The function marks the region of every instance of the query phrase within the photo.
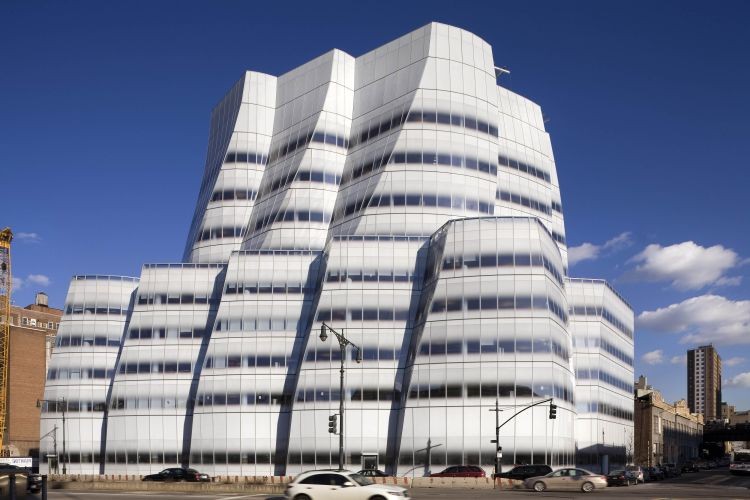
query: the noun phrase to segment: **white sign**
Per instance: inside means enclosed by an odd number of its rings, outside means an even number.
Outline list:
[[[7,464],[14,465],[19,467],[30,468],[33,466],[33,459],[30,457],[0,457],[0,464]]]

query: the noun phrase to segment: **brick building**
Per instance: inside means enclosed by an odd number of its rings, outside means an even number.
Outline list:
[[[746,424],[750,423],[750,410],[743,411],[738,411],[733,414],[730,418],[729,424],[731,425]]]
[[[36,401],[43,397],[47,368],[55,336],[63,310],[49,307],[47,295],[43,293],[37,293],[35,303],[22,308],[15,306],[11,306],[9,354],[8,395],[6,422],[6,430],[3,448],[13,456],[37,456],[39,445],[39,426],[40,411],[36,406]],[[7,321],[3,315],[0,321]]]
[[[648,384],[645,377],[641,376],[635,386],[634,421],[635,435],[635,446],[634,463],[643,466],[652,466],[665,463],[673,463],[680,464],[698,457],[703,436],[704,419],[701,413],[691,413],[687,403],[684,399],[671,404],[664,401],[661,393]]]

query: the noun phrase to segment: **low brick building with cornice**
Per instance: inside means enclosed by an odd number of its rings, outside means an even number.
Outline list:
[[[645,376],[640,376],[635,386],[634,414],[635,444],[634,463],[643,466],[653,466],[665,463],[679,464],[698,458],[703,435],[704,420],[701,414],[690,413],[687,401],[682,399],[672,404],[665,401],[659,391],[648,385]]]

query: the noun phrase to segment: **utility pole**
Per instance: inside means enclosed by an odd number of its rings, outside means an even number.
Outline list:
[[[338,462],[339,470],[344,470],[344,403],[345,399],[344,386],[344,378],[345,372],[344,365],[347,345],[351,345],[357,350],[356,359],[356,363],[361,363],[362,357],[362,353],[361,349],[346,338],[343,334],[336,331],[324,323],[321,323],[321,332],[319,337],[321,341],[325,342],[328,337],[326,330],[330,331],[336,336],[340,349],[340,383],[339,406],[339,457]],[[331,432],[330,418],[329,416],[329,432]],[[335,429],[335,422],[333,428]]]
[[[432,449],[442,446],[442,443],[435,445],[431,445],[431,438],[428,437],[427,445],[426,448],[415,450],[415,453],[423,451],[426,451],[426,457],[424,467],[424,476],[427,477],[430,475],[431,471],[430,472],[431,458],[431,453]]]
[[[38,399],[36,403],[37,408],[42,408],[43,403],[47,403],[47,408],[49,408],[49,403],[55,403],[55,411],[62,410],[62,424],[63,448],[62,452],[63,458],[62,473],[67,474],[67,458],[68,460],[66,449],[66,418],[67,402],[64,397],[56,400],[52,400]],[[57,427],[55,424],[54,428],[55,432],[54,445],[54,450],[56,456],[57,454],[57,450],[56,431]],[[56,469],[58,464],[56,462]]]
[[[504,410],[499,409],[499,401],[496,397],[496,403],[494,409],[490,409],[491,412],[495,412],[495,439],[490,441],[495,444],[496,451],[495,456],[495,477],[499,477],[502,472],[502,466],[501,462],[502,454],[502,448],[499,444],[499,432],[500,428],[499,417],[499,413]]]
[[[67,465],[68,457],[66,451],[66,417],[65,415],[67,407],[67,403],[64,397],[62,400],[63,404],[62,413],[62,424],[63,446],[63,464],[62,471],[63,475],[67,475]]]
[[[344,376],[345,372],[344,367],[344,361],[346,353],[345,350],[345,344],[340,343],[340,381],[339,404],[340,425],[339,434],[339,470],[344,470],[344,402],[345,398],[344,387]]]
[[[57,447],[57,424],[55,424],[53,430],[54,431],[53,436],[53,452],[55,456],[55,474],[59,473],[59,457]]]

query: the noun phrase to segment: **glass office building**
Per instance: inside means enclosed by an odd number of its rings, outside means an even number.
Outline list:
[[[308,468],[328,468],[338,463],[338,437],[328,432],[328,417],[337,412],[342,397],[346,404],[345,463],[355,470],[366,456],[391,473],[418,474],[450,464],[468,463],[493,468],[496,401],[507,416],[529,404],[553,397],[558,417],[550,421],[545,404],[529,410],[500,430],[505,463],[574,464],[581,411],[574,345],[562,202],[550,140],[539,105],[498,85],[491,46],[473,34],[450,26],[432,23],[357,58],[335,49],[278,77],[248,71],[212,112],[205,171],[181,264],[145,264],[139,279],[101,276],[77,276],[72,281],[45,392],[41,435],[60,429],[65,409],[67,441],[65,461],[72,472],[139,474],[185,464],[213,474],[252,475],[293,474]],[[340,352],[336,343],[317,338],[323,321],[362,348],[360,364],[347,350],[345,391],[339,391]],[[612,306],[602,324],[630,325],[631,337],[617,345],[632,361],[632,309]],[[632,427],[632,411],[605,417]],[[51,438],[41,441],[41,457],[54,453]],[[606,416],[586,413],[589,420]]]

